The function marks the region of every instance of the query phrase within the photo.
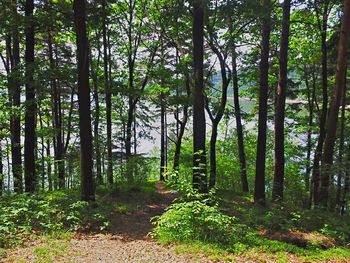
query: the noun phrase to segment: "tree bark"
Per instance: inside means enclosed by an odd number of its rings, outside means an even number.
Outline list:
[[[33,17],[34,5],[34,0],[26,0],[25,7],[25,16],[26,20],[25,35],[26,35],[25,40],[26,45],[25,52],[25,63],[26,67],[25,72],[26,88],[26,92],[25,127],[24,157],[25,173],[25,192],[34,192],[36,188],[36,172],[35,161],[36,139],[35,128],[36,130],[36,105],[34,79],[33,80],[34,72],[34,45],[35,41],[34,36],[34,21]]]
[[[55,76],[51,78],[52,94],[53,109],[54,117],[55,139],[55,161],[57,166],[58,184],[60,189],[64,188],[65,184],[64,162],[63,153],[64,149],[62,129],[62,120],[60,110],[61,97],[61,93],[59,88],[57,84],[57,80]],[[50,68],[52,72],[56,69],[53,53],[53,48],[51,31],[49,29],[48,34],[48,40],[47,45],[48,43],[49,56]]]
[[[283,13],[282,32],[280,52],[279,59],[279,78],[277,90],[276,94],[275,125],[275,139],[274,158],[275,156],[274,177],[272,195],[272,199],[275,201],[283,201],[284,183],[284,170],[285,162],[284,143],[285,139],[284,132],[285,110],[285,105],[287,85],[288,63],[288,52],[289,40],[290,22],[290,18],[291,0],[285,0],[283,6]]]
[[[307,161],[306,170],[304,178],[305,184],[305,189],[310,192],[310,196],[309,200],[311,201],[312,193],[310,186],[311,161],[312,141],[312,128],[314,124],[313,118],[315,102],[316,82],[315,72],[315,68],[314,66],[311,70],[312,78],[312,92],[310,89],[310,84],[308,80],[307,72],[307,68],[305,66],[304,70],[305,76],[305,82],[307,89],[308,110],[309,110],[308,122],[307,141],[307,154],[306,159]],[[309,202],[308,207],[310,207],[311,206],[311,202]]]
[[[328,108],[328,65],[327,58],[328,60],[327,41],[328,15],[328,1],[325,1],[322,16],[322,22],[319,26],[321,31],[321,41],[322,63],[322,111],[320,119],[319,130],[319,136],[314,157],[312,179],[314,204],[316,207],[319,203],[319,199],[320,171],[320,162],[322,159],[322,151],[324,142],[326,135],[326,124]],[[316,5],[316,11],[318,8]]]
[[[202,2],[198,0],[194,2],[193,15],[193,51],[194,73],[195,84],[193,94],[193,152],[194,150],[193,159],[193,187],[199,191],[204,193],[207,192],[206,165],[206,146],[205,148],[206,132],[205,110],[204,101],[204,91],[203,68],[204,46],[204,12]]]
[[[164,93],[161,93],[160,97],[161,103],[161,140],[160,159],[160,181],[164,181],[165,179],[164,175],[166,170],[165,165],[165,155],[166,157],[165,148],[165,112],[164,97],[165,97]]]
[[[323,207],[327,207],[328,201],[328,195],[330,175],[332,166],[333,158],[334,147],[336,139],[336,135],[338,120],[338,116],[340,105],[341,98],[343,93],[343,89],[345,89],[346,60],[346,53],[347,37],[349,33],[350,15],[350,0],[344,0],[344,10],[340,32],[340,38],[338,48],[337,68],[336,73],[336,84],[333,93],[327,125],[327,132],[324,144],[324,148],[322,157],[322,161],[321,172],[322,172],[320,194],[320,203]]]
[[[93,173],[92,152],[92,141],[90,99],[89,74],[89,58],[88,60],[89,53],[88,40],[86,30],[86,15],[85,0],[75,0],[73,5],[74,11],[74,16],[76,32],[78,72],[78,99],[79,107],[80,149],[81,147],[80,156],[80,171],[81,193],[82,200],[91,201],[95,199]]]
[[[93,131],[94,143],[94,147],[96,162],[96,185],[99,185],[103,183],[101,164],[101,160],[100,139],[99,131],[100,113],[100,108],[98,84],[98,73],[100,58],[100,53],[99,34],[96,33],[96,40],[98,43],[98,56],[96,68],[95,70],[92,63],[91,64],[91,73],[93,81],[93,96],[95,104],[95,114]],[[92,55],[90,49],[90,58],[91,62]]]
[[[268,92],[269,86],[268,81],[269,59],[270,31],[271,33],[271,4],[270,0],[264,0],[263,3],[264,13],[262,29],[262,35],[260,71],[260,81],[259,104],[258,136],[257,144],[256,163],[255,185],[254,198],[254,202],[264,205],[265,203],[265,168],[266,150],[267,116],[267,110]]]
[[[22,193],[23,189],[23,181],[22,177],[23,173],[22,161],[21,144],[21,115],[19,111],[21,104],[21,90],[19,78],[20,78],[20,45],[18,27],[13,25],[12,36],[12,43],[13,45],[12,50],[13,60],[12,67],[11,71],[13,76],[13,85],[11,88],[11,92],[12,106],[15,112],[11,117],[10,129],[11,131],[11,144],[12,164],[12,168],[14,183],[14,191],[17,193]],[[14,1],[13,14],[17,20],[17,1]]]
[[[241,112],[239,98],[239,90],[238,79],[237,64],[236,59],[237,61],[236,48],[233,42],[232,53],[232,73],[233,87],[234,105],[236,124],[237,135],[238,145],[238,150],[241,172],[241,188],[243,192],[249,192],[249,187],[247,178],[246,163],[246,158],[244,145],[243,128],[241,117]]]
[[[107,180],[110,187],[113,185],[113,170],[112,149],[112,122],[111,113],[112,103],[111,96],[112,98],[109,78],[108,63],[108,57],[107,34],[107,23],[106,4],[106,0],[102,0],[103,23],[103,43],[104,65],[104,76],[106,104],[106,110],[107,132]]]

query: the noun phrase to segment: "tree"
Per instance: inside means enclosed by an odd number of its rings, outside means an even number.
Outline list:
[[[95,200],[95,193],[94,193],[92,153],[92,136],[91,125],[90,102],[89,71],[89,51],[88,40],[86,30],[86,13],[85,0],[75,0],[73,4],[74,12],[74,17],[76,34],[77,54],[78,82],[78,93],[79,115],[79,119],[80,151],[80,171],[81,193],[82,200],[91,201]]]
[[[321,174],[320,200],[320,204],[324,207],[327,207],[328,202],[329,190],[329,183],[332,164],[334,151],[334,145],[335,145],[339,111],[341,98],[343,93],[343,89],[345,89],[346,63],[346,55],[347,39],[349,35],[350,29],[349,25],[350,23],[350,0],[344,0],[344,8],[340,31],[340,36],[338,48],[338,53],[336,75],[336,84],[334,88],[333,93],[327,124],[327,132],[324,144],[322,159]]]
[[[17,193],[21,193],[23,190],[23,181],[22,177],[23,171],[22,163],[21,144],[21,117],[19,111],[21,104],[20,74],[20,47],[19,34],[17,24],[17,19],[18,15],[17,10],[17,1],[13,1],[13,7],[12,5],[13,15],[13,23],[11,35],[12,35],[12,53],[13,59],[11,65],[12,65],[11,72],[12,77],[11,78],[10,97],[11,103],[14,111],[10,122],[11,138],[12,167],[14,182],[14,191]]]
[[[314,156],[312,177],[313,197],[314,205],[318,205],[319,201],[320,169],[320,162],[322,159],[322,151],[326,134],[326,124],[328,108],[328,59],[327,40],[328,18],[329,12],[330,0],[325,0],[320,3],[317,1],[315,1],[314,6],[316,13],[318,27],[320,31],[321,37],[322,66],[322,110],[319,122],[319,135],[315,152]],[[320,7],[324,6],[321,13]]]
[[[284,136],[285,106],[287,84],[288,62],[289,31],[290,25],[290,18],[291,0],[285,0],[283,6],[283,12],[282,31],[280,51],[279,60],[279,78],[276,96],[275,121],[275,163],[274,176],[273,189],[272,196],[273,200],[278,201],[283,199],[284,177],[285,154],[284,151]]]
[[[25,106],[26,104],[25,115],[25,131],[24,154],[25,178],[25,192],[34,192],[36,187],[36,174],[35,159],[36,137],[35,131],[36,127],[36,102],[35,95],[34,72],[35,65],[34,64],[34,49],[35,39],[33,11],[34,11],[34,0],[26,0],[25,5],[25,14],[26,20],[25,33],[26,37],[25,38],[26,45],[25,52],[25,62],[26,68],[25,72],[26,88],[26,99]]]
[[[270,42],[271,20],[271,4],[270,0],[263,0],[263,10],[262,33],[261,50],[260,73],[260,81],[259,104],[258,136],[257,146],[256,161],[255,186],[254,199],[256,203],[265,204],[265,170],[266,148],[267,115],[267,109],[268,93],[269,85],[268,81],[269,61],[269,48]]]
[[[198,0],[193,3],[193,54],[194,76],[194,81],[195,83],[193,93],[193,152],[194,150],[193,159],[193,187],[201,192],[207,192],[206,165],[206,149],[205,145],[206,133],[205,110],[204,99],[203,61],[204,55],[204,13],[202,1]]]
[[[104,72],[104,83],[105,87],[106,107],[107,132],[107,180],[110,187],[113,185],[113,171],[112,148],[112,119],[111,115],[112,109],[112,97],[109,77],[108,64],[109,56],[108,58],[107,35],[107,21],[106,4],[106,0],[102,0],[102,9],[103,23],[102,27],[103,37],[103,50]]]
[[[218,133],[218,126],[224,114],[225,109],[227,100],[227,92],[228,88],[231,78],[231,71],[228,77],[227,71],[228,71],[226,63],[227,54],[219,50],[217,46],[217,38],[214,45],[214,38],[213,28],[208,24],[209,38],[209,45],[214,53],[217,57],[219,61],[221,77],[222,81],[221,82],[221,96],[219,104],[215,107],[216,114],[212,113],[209,107],[209,101],[206,97],[206,104],[205,104],[207,111],[212,123],[212,128],[210,142],[210,170],[209,187],[211,188],[215,186],[216,180],[216,144]]]

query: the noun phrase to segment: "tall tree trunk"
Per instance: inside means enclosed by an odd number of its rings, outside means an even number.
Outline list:
[[[95,111],[94,126],[93,130],[95,158],[96,158],[96,184],[98,185],[103,183],[102,173],[101,166],[101,160],[100,139],[99,131],[100,113],[99,91],[98,88],[98,73],[100,58],[100,46],[98,43],[98,56],[96,70],[94,68],[92,62],[91,65],[91,73],[93,81],[93,96],[95,104]],[[96,39],[99,44],[99,36],[96,32]],[[91,49],[90,51],[90,59],[92,58]]]
[[[160,97],[161,103],[161,140],[160,159],[160,181],[164,181],[165,179],[164,175],[165,173],[165,150],[165,112],[164,97],[165,97],[164,93],[161,93]]]
[[[63,142],[62,125],[62,120],[60,110],[61,97],[61,93],[59,88],[57,84],[57,80],[54,76],[51,80],[52,92],[52,97],[54,118],[55,136],[55,160],[57,169],[58,181],[58,185],[60,189],[64,188],[65,184],[64,163],[63,156],[64,146]],[[53,48],[51,31],[49,29],[48,34],[48,42],[49,57],[50,67],[51,71],[54,71],[56,67],[53,54]]]
[[[223,55],[219,50],[213,43],[213,38],[212,31],[213,30],[209,29],[210,40],[209,45],[210,43],[211,48],[216,55],[220,63],[220,69],[222,81],[221,98],[220,105],[217,110],[215,117],[210,111],[209,104],[206,104],[206,108],[210,118],[212,122],[212,128],[210,144],[210,172],[209,187],[211,188],[215,186],[216,182],[216,173],[217,175],[216,166],[217,168],[216,161],[216,144],[218,131],[218,126],[223,116],[226,105],[227,99],[227,91],[229,84],[230,80],[227,76],[226,69],[226,55]]]
[[[107,34],[107,23],[106,4],[106,0],[102,0],[103,23],[103,43],[104,65],[104,73],[106,105],[106,110],[107,132],[107,180],[110,187],[113,185],[113,170],[112,149],[112,126],[111,109],[112,107],[110,82],[109,80],[108,61],[108,57]]]
[[[320,204],[324,207],[326,207],[328,202],[328,197],[329,183],[332,164],[333,158],[334,147],[336,139],[336,135],[338,119],[338,115],[339,111],[341,98],[343,93],[343,89],[345,89],[346,60],[346,53],[347,37],[349,33],[350,15],[350,0],[344,0],[344,12],[340,32],[340,38],[338,48],[337,68],[336,73],[336,84],[333,93],[327,125],[327,132],[326,137],[324,143],[324,148],[322,157],[322,161],[321,172],[322,172],[320,193]]]
[[[193,15],[193,51],[194,73],[195,84],[193,92],[193,152],[194,150],[193,159],[193,187],[200,192],[207,192],[206,165],[206,149],[205,145],[206,135],[205,107],[204,102],[204,84],[203,73],[204,39],[204,13],[202,1],[198,0],[194,2]]]
[[[91,119],[90,98],[89,75],[89,51],[88,40],[86,30],[86,15],[85,0],[75,0],[73,5],[74,11],[74,17],[76,30],[76,34],[78,71],[78,99],[79,107],[80,149],[81,147],[80,156],[80,163],[81,197],[85,201],[95,200],[92,158],[92,142]]]
[[[346,74],[344,74],[345,79],[342,97],[341,121],[339,145],[339,154],[338,161],[341,167],[340,171],[338,171],[337,179],[337,183],[336,196],[335,201],[337,208],[340,208],[341,204],[341,198],[342,182],[345,169],[344,168],[343,162],[344,146],[344,142],[345,138],[344,137],[345,127],[346,117],[345,119],[346,101],[346,80],[347,82]]]
[[[25,52],[25,62],[26,68],[25,72],[26,86],[26,98],[25,121],[25,133],[24,154],[25,176],[25,192],[34,192],[36,187],[36,174],[35,159],[36,137],[35,131],[36,125],[36,112],[35,89],[33,75],[34,77],[34,21],[33,17],[34,5],[34,0],[26,0],[25,7],[25,14],[26,22],[25,33],[26,37],[25,41],[26,45]]]
[[[315,67],[314,66],[311,70],[312,78],[312,90],[311,92],[310,84],[308,80],[307,72],[307,68],[305,66],[304,70],[305,76],[305,82],[307,89],[308,110],[309,110],[308,122],[307,141],[307,154],[306,158],[307,162],[305,174],[304,178],[306,191],[310,191],[310,201],[312,196],[311,191],[310,184],[311,162],[312,140],[312,128],[314,124],[313,119],[315,101],[316,83],[315,71]],[[311,206],[311,202],[309,202],[308,206],[310,207]]]
[[[327,58],[328,60],[327,43],[327,39],[328,17],[328,1],[325,1],[324,6],[322,17],[322,25],[320,25],[321,35],[321,41],[322,63],[322,111],[320,119],[319,130],[319,136],[314,157],[313,166],[312,180],[313,188],[313,193],[314,205],[319,205],[320,168],[320,162],[322,159],[322,151],[324,142],[326,135],[326,123],[328,108],[328,65]]]
[[[269,52],[271,24],[271,4],[270,0],[264,0],[263,3],[264,13],[262,29],[262,44],[260,68],[260,81],[259,104],[258,136],[257,146],[256,161],[255,188],[254,197],[255,203],[265,204],[265,170],[267,125],[267,111],[268,91],[269,87],[268,82],[269,60]]]
[[[275,157],[274,174],[274,178],[272,195],[272,199],[276,201],[280,201],[283,199],[284,183],[284,168],[285,164],[284,143],[284,132],[285,110],[285,105],[287,84],[288,64],[288,52],[289,40],[290,22],[290,18],[291,0],[285,0],[283,6],[283,13],[282,32],[280,52],[279,67],[279,78],[277,90],[276,94],[275,125],[275,144],[274,153]]]
[[[241,172],[241,186],[243,192],[249,192],[249,187],[247,178],[246,163],[246,158],[244,146],[243,127],[241,117],[241,112],[239,100],[239,87],[238,83],[237,60],[236,48],[234,42],[232,45],[232,73],[233,87],[234,105],[236,124],[237,135],[238,145],[238,150]]]
[[[23,190],[23,181],[22,177],[23,173],[22,161],[21,146],[21,116],[19,109],[21,105],[21,99],[20,74],[20,45],[18,27],[13,25],[12,35],[13,43],[12,53],[13,57],[12,72],[13,77],[14,75],[12,90],[12,107],[16,109],[14,114],[12,115],[10,127],[11,131],[11,144],[12,164],[12,168],[14,184],[14,191],[17,193],[21,193]],[[14,16],[17,17],[17,1],[14,1],[13,12]]]

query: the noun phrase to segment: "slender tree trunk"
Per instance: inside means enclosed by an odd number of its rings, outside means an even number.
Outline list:
[[[164,181],[165,179],[164,175],[165,173],[165,112],[164,97],[164,93],[161,93],[160,97],[161,101],[161,140],[160,159],[160,181]]]
[[[346,80],[347,82],[346,74],[344,74],[345,78],[345,79],[342,97],[342,101],[341,120],[340,134],[339,145],[339,152],[338,163],[340,164],[341,168],[338,172],[337,179],[337,183],[336,196],[335,200],[337,208],[340,208],[341,204],[341,198],[342,182],[345,169],[344,170],[343,162],[344,146],[344,142],[345,138],[344,137],[345,127],[346,117],[345,119],[346,101]]]
[[[52,191],[52,168],[51,155],[51,148],[50,139],[47,139],[46,153],[47,157],[49,157],[47,161],[47,174],[48,186],[48,190],[51,191]]]
[[[209,187],[211,188],[215,186],[216,182],[216,173],[217,175],[216,169],[217,165],[216,164],[216,145],[218,130],[218,126],[223,116],[226,105],[227,99],[227,91],[229,84],[230,80],[227,76],[226,69],[226,64],[225,57],[218,49],[213,43],[212,38],[212,31],[209,32],[210,38],[210,46],[213,51],[217,56],[220,63],[220,67],[222,82],[221,98],[220,105],[217,110],[216,116],[214,117],[209,108],[208,103],[206,106],[207,111],[212,122],[212,128],[210,144],[210,172]]]
[[[238,151],[240,163],[241,173],[241,183],[242,191],[245,192],[249,192],[249,188],[248,184],[246,166],[246,158],[244,146],[243,127],[241,119],[241,112],[239,100],[239,91],[238,78],[237,65],[236,58],[237,60],[236,49],[235,45],[233,42],[232,51],[232,70],[233,88],[234,104],[236,124],[237,135],[238,145]]]
[[[206,192],[208,191],[206,175],[206,149],[205,145],[206,135],[205,107],[204,102],[204,89],[203,68],[204,46],[204,13],[202,1],[198,0],[194,2],[193,15],[193,51],[194,73],[195,84],[193,94],[193,148],[194,152],[193,157],[193,187],[201,192]]]
[[[180,124],[179,127],[179,131],[178,133],[176,142],[175,147],[174,162],[173,167],[174,171],[178,171],[179,169],[180,158],[182,141],[183,136],[185,131],[186,125],[188,118],[188,114],[187,105],[186,107],[185,105],[186,109],[184,109],[184,116],[182,121],[180,122],[182,123],[176,122]]]
[[[133,181],[133,174],[131,160],[131,151],[132,143],[131,145],[132,133],[132,127],[134,116],[133,118],[134,112],[133,102],[131,98],[129,98],[129,105],[127,118],[126,133],[125,149],[126,151],[126,166],[127,164],[126,170],[128,183],[132,183]]]
[[[58,185],[60,189],[64,188],[65,184],[64,162],[63,157],[64,146],[63,142],[62,125],[62,120],[60,112],[61,95],[60,90],[57,84],[57,81],[54,77],[51,81],[53,102],[54,121],[55,133],[55,144],[56,142],[55,151],[55,160],[57,168],[58,181]],[[53,53],[53,48],[51,31],[48,31],[48,46],[49,54],[50,68],[52,71],[56,69]]]
[[[319,136],[316,148],[313,165],[312,181],[313,187],[313,193],[314,205],[319,205],[319,201],[320,189],[319,190],[320,182],[320,162],[322,159],[322,151],[324,142],[326,135],[326,124],[328,108],[328,65],[327,58],[328,60],[327,43],[327,39],[328,17],[328,3],[326,1],[322,16],[321,37],[322,66],[322,111],[320,119],[319,130]]]
[[[111,97],[111,92],[109,80],[108,61],[108,57],[107,34],[107,23],[106,4],[106,0],[102,0],[103,23],[103,43],[104,65],[104,76],[106,104],[106,109],[107,131],[107,180],[110,187],[113,185],[113,170],[112,149],[112,123],[111,112],[112,104]]]
[[[260,68],[260,82],[259,105],[258,135],[256,161],[255,189],[254,195],[254,199],[256,203],[265,204],[265,170],[266,148],[267,120],[267,111],[268,91],[269,87],[268,82],[269,58],[269,52],[271,24],[271,4],[270,0],[264,0],[263,3],[264,13],[262,31],[262,44]]]
[[[13,56],[12,73],[14,76],[12,90],[12,106],[15,110],[15,112],[12,116],[10,125],[11,133],[11,144],[12,164],[12,168],[14,184],[14,191],[17,193],[21,193],[23,190],[23,181],[22,177],[23,173],[22,161],[21,146],[21,115],[19,109],[21,105],[21,99],[20,74],[20,45],[18,27],[13,25],[12,35],[13,43],[12,54]],[[17,1],[14,1],[13,12],[14,16],[17,17]]]
[[[338,116],[340,105],[341,98],[343,93],[343,89],[345,89],[346,60],[346,53],[347,37],[349,33],[350,15],[350,0],[344,0],[344,12],[340,32],[340,38],[338,48],[337,68],[336,73],[336,84],[334,89],[331,103],[330,108],[329,117],[327,123],[327,132],[326,137],[324,143],[324,148],[322,158],[322,164],[321,168],[322,174],[321,180],[320,203],[323,207],[327,207],[328,201],[328,197],[329,183],[331,170],[333,159],[334,145],[335,145],[338,120]]]
[[[285,109],[286,92],[287,86],[288,62],[289,31],[290,27],[290,18],[291,0],[285,0],[283,6],[283,11],[282,34],[280,51],[279,68],[279,78],[277,90],[276,95],[275,129],[275,144],[274,153],[275,155],[274,178],[272,196],[273,201],[279,201],[283,200],[284,184],[284,168],[285,164],[284,141],[285,140],[284,133]]]
[[[35,89],[33,75],[34,77],[34,21],[33,17],[34,5],[34,0],[26,0],[25,7],[25,12],[26,24],[25,33],[26,37],[25,41],[26,45],[25,54],[25,62],[26,68],[25,72],[26,86],[26,98],[25,121],[25,134],[24,153],[25,175],[25,192],[34,192],[36,187],[36,174],[35,159],[36,137],[35,131],[36,125],[36,112]]]
[[[345,173],[344,184],[344,190],[342,196],[341,213],[343,215],[345,213],[347,204],[347,200],[348,192],[350,188],[350,147],[348,148],[347,163],[347,168]]]
[[[173,167],[174,171],[178,171],[179,169],[180,158],[182,141],[188,119],[189,114],[188,113],[188,106],[189,105],[185,104],[183,110],[183,116],[181,121],[179,118],[179,114],[177,110],[175,117],[175,118],[179,127],[177,135],[177,138],[175,147],[174,162]],[[190,78],[188,72],[184,71],[185,85],[188,98],[192,97],[191,96]]]
[[[80,155],[80,165],[81,195],[82,199],[88,201],[95,200],[92,158],[92,142],[91,119],[90,98],[89,75],[89,58],[88,60],[89,53],[88,40],[86,30],[86,15],[85,0],[75,0],[73,5],[77,39],[77,50],[78,72],[78,99],[79,107],[80,147],[81,148]]]
[[[43,134],[40,138],[41,142],[41,150],[40,155],[41,153],[40,168],[41,187],[41,191],[44,191],[44,187],[45,183],[44,179],[45,173],[45,146],[44,148],[45,140]],[[38,112],[40,128],[42,131],[44,128],[43,120],[42,116],[45,114],[41,111],[41,106],[39,101],[38,104]]]
[[[99,100],[98,81],[98,73],[100,57],[100,47],[98,44],[98,56],[96,70],[93,67],[91,62],[91,73],[93,80],[93,94],[95,105],[95,112],[94,127],[93,132],[94,136],[94,147],[96,162],[96,184],[98,185],[103,183],[102,173],[101,168],[101,161],[100,140],[99,130],[100,114],[100,104]],[[97,40],[99,44],[99,36],[96,33]],[[90,55],[92,57],[91,52]]]
[[[312,192],[310,186],[311,161],[312,141],[312,135],[313,119],[315,100],[316,85],[315,68],[313,67],[311,72],[312,76],[312,92],[310,89],[310,84],[308,80],[307,72],[307,68],[305,66],[304,70],[305,76],[305,82],[307,89],[308,108],[309,110],[308,122],[307,141],[307,155],[306,159],[307,161],[306,170],[304,178],[305,184],[305,189],[310,192],[310,201],[311,201]],[[308,208],[309,207],[311,206],[311,202],[309,202]]]
[[[216,171],[217,167],[216,160],[216,146],[218,131],[218,125],[219,123],[215,121],[212,122],[212,127],[210,143],[210,173],[209,184],[209,188],[213,188],[215,186],[216,182],[216,177],[217,173]]]

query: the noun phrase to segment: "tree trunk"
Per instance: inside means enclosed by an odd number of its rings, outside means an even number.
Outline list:
[[[279,201],[283,200],[284,184],[284,167],[285,163],[284,144],[284,132],[285,110],[285,105],[287,84],[288,64],[288,49],[289,41],[290,19],[291,0],[285,0],[283,6],[283,13],[282,32],[280,52],[279,67],[279,78],[277,90],[276,94],[275,131],[275,146],[274,151],[275,155],[274,178],[272,196],[273,201]]]
[[[74,11],[74,17],[76,30],[76,34],[78,71],[78,99],[79,107],[80,149],[81,147],[80,156],[80,167],[81,195],[82,199],[88,201],[95,200],[93,173],[92,152],[92,136],[91,125],[90,102],[89,71],[89,58],[88,60],[89,52],[88,42],[86,28],[85,0],[75,0],[73,5]]]
[[[307,96],[309,113],[308,120],[307,142],[307,154],[306,158],[307,162],[305,176],[304,175],[305,187],[306,191],[310,191],[310,201],[312,196],[311,191],[312,193],[310,186],[311,160],[312,142],[312,135],[313,119],[315,100],[316,85],[315,68],[313,67],[311,72],[312,76],[312,93],[310,90],[310,85],[308,79],[307,73],[307,69],[305,66],[304,70],[305,76],[305,82],[307,89]],[[309,202],[308,207],[312,206],[311,205],[311,202]]]
[[[269,46],[270,42],[271,20],[270,16],[271,14],[271,4],[270,0],[263,0],[263,7],[266,12],[264,12],[263,22],[262,29],[262,44],[260,68],[260,82],[259,105],[258,135],[257,145],[256,162],[255,189],[254,196],[254,200],[256,203],[265,204],[265,170],[266,148],[267,119],[267,111],[268,91],[269,87],[268,82],[269,58]]]
[[[322,110],[319,127],[320,127],[319,136],[314,157],[312,179],[313,189],[313,193],[314,205],[318,206],[319,202],[319,198],[320,172],[320,162],[322,159],[322,151],[324,142],[326,135],[326,123],[328,108],[328,65],[327,58],[328,60],[327,43],[327,39],[328,17],[328,2],[326,2],[324,8],[322,16],[323,16],[321,29],[321,41],[322,63]]]
[[[164,175],[165,173],[165,150],[165,112],[164,97],[164,93],[161,93],[160,97],[161,101],[161,140],[160,159],[160,181],[164,181],[165,179]]]
[[[210,173],[209,184],[209,188],[213,188],[215,186],[216,182],[216,166],[217,168],[216,161],[216,145],[218,130],[218,122],[214,121],[212,124],[211,138],[210,141]]]
[[[11,87],[12,107],[16,109],[15,114],[12,115],[10,127],[11,131],[11,144],[12,164],[12,168],[14,184],[14,191],[17,193],[22,193],[23,189],[23,181],[22,177],[23,171],[22,163],[21,142],[21,115],[19,109],[21,105],[21,99],[20,74],[20,45],[18,27],[13,25],[12,35],[13,43],[12,52],[13,58],[13,62],[11,71],[14,76],[13,82],[13,86]],[[13,12],[14,16],[17,16],[17,3],[18,2],[14,1]]]
[[[237,63],[236,61],[237,57],[235,44],[233,42],[232,53],[232,72],[233,88],[234,104],[236,124],[237,135],[238,145],[238,150],[241,172],[241,183],[242,191],[245,192],[249,192],[249,187],[247,178],[246,163],[246,158],[244,146],[243,127],[241,119],[241,112],[239,100],[239,91],[238,80]]]
[[[203,60],[204,52],[204,11],[201,1],[197,0],[194,4],[193,13],[193,53],[194,75],[195,82],[193,94],[193,152],[194,150],[193,159],[193,187],[200,192],[207,192],[206,165],[206,149],[205,145],[206,135],[206,128],[204,98]]]
[[[26,91],[25,130],[24,156],[25,174],[25,192],[34,192],[36,187],[36,174],[35,159],[36,137],[35,131],[36,125],[36,112],[35,89],[33,75],[34,77],[34,21],[33,17],[34,5],[34,0],[26,0],[25,7],[25,16],[26,20],[25,35],[26,35],[25,40],[26,45],[25,52],[25,61],[26,69],[25,68]]]
[[[347,167],[345,174],[344,183],[344,190],[342,195],[341,214],[343,215],[347,209],[346,210],[347,204],[347,197],[350,186],[350,146],[348,149],[347,162],[346,168]]]
[[[333,158],[334,147],[336,139],[336,135],[338,120],[338,116],[340,105],[341,98],[343,93],[343,89],[345,89],[346,60],[346,51],[347,37],[349,33],[350,15],[350,0],[344,0],[344,12],[340,32],[340,38],[338,48],[337,68],[336,73],[336,84],[333,93],[332,102],[331,102],[329,115],[327,123],[327,132],[326,137],[324,143],[324,148],[322,157],[322,161],[321,172],[322,172],[320,194],[320,203],[323,207],[327,207],[328,199],[329,182]]]
[[[188,111],[187,106],[185,106],[184,111],[184,116],[182,121],[180,122],[182,123],[176,122],[179,123],[179,129],[178,133],[175,147],[174,162],[173,167],[174,171],[178,171],[179,169],[180,158],[181,150],[182,140],[185,130],[188,118]]]
[[[51,176],[52,171],[52,167],[51,158],[48,158],[47,163],[47,174],[48,186],[48,190],[51,191],[52,191],[52,174]],[[51,148],[50,139],[47,139],[47,143],[46,152],[47,157],[51,157]]]
[[[94,126],[93,130],[94,138],[94,147],[96,162],[96,184],[99,185],[103,183],[102,173],[101,166],[101,161],[100,140],[99,130],[100,114],[99,92],[98,89],[98,75],[100,56],[100,46],[98,43],[98,56],[96,70],[93,67],[91,62],[91,73],[93,81],[93,96],[95,104],[95,111]],[[99,37],[96,33],[96,38],[99,44]],[[92,58],[92,54],[90,52],[90,59]]]
[[[64,163],[63,156],[64,144],[63,146],[62,124],[62,120],[60,110],[61,97],[60,90],[57,84],[57,80],[54,76],[51,80],[53,103],[54,122],[55,132],[55,160],[57,168],[58,181],[58,185],[60,189],[64,188],[65,184]],[[54,71],[56,66],[55,65],[53,54],[52,36],[50,31],[48,31],[48,43],[49,57],[50,67],[51,71]]]
[[[106,104],[106,110],[107,132],[107,180],[110,187],[113,185],[113,170],[112,149],[112,125],[111,110],[112,106],[111,95],[111,90],[109,80],[108,61],[108,57],[107,34],[107,25],[106,4],[106,0],[103,0],[102,4],[103,20],[103,37],[104,69],[104,73]]]
[[[342,103],[341,120],[339,148],[338,162],[341,168],[338,172],[337,179],[337,183],[336,196],[335,201],[337,208],[340,208],[341,204],[341,198],[342,182],[345,169],[344,168],[343,162],[344,146],[344,142],[345,138],[344,137],[345,127],[346,117],[345,119],[346,101],[346,80],[347,82],[346,74],[344,74],[345,79],[342,97]]]

